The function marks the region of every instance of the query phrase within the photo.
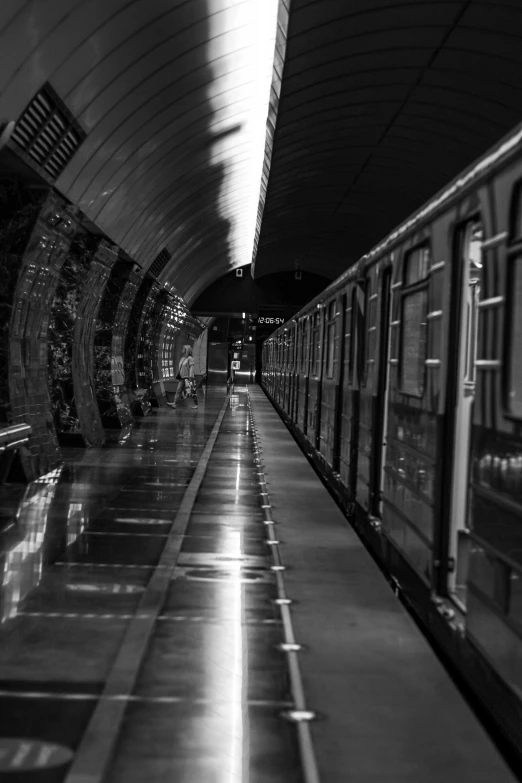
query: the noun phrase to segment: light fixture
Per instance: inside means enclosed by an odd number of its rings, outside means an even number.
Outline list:
[[[282,717],[290,722],[295,722],[295,723],[315,720],[317,717],[316,713],[310,710],[288,710],[281,713]]]

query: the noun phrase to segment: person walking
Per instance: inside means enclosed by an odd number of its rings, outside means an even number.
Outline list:
[[[173,403],[167,402],[167,405],[175,409],[179,400],[181,399],[183,395],[192,397],[194,403],[192,407],[198,409],[198,400],[196,390],[196,385],[194,375],[194,360],[192,354],[192,349],[190,345],[185,345],[180,359],[178,373],[176,377],[178,384]]]

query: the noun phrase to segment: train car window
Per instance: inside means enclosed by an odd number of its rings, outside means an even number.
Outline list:
[[[509,277],[509,297],[510,331],[508,344],[509,348],[507,380],[507,401],[509,413],[516,418],[522,419],[522,365],[520,347],[522,343],[522,255],[518,255],[510,262]]]
[[[418,282],[426,278],[428,273],[430,256],[429,246],[421,246],[411,251],[406,260],[404,274],[404,285],[408,286]]]
[[[302,340],[303,344],[302,357],[301,371],[304,373],[308,373],[309,340],[310,342],[310,318],[306,317],[304,325],[303,336]]]
[[[511,236],[512,240],[518,240],[522,239],[522,182],[516,186],[515,195],[513,199],[511,227]]]
[[[320,371],[320,355],[321,351],[320,340],[320,313],[318,310],[313,317],[312,342],[312,374],[318,378]]]
[[[407,394],[420,397],[424,394],[425,378],[425,364],[427,356],[428,273],[430,256],[429,247],[425,245],[411,251],[405,260],[403,279],[401,325],[400,372],[400,392]]]
[[[369,352],[369,329],[371,325],[370,310],[371,282],[368,277],[364,282],[364,300],[363,319],[361,345],[361,361],[359,369],[359,375],[361,382],[361,386],[366,386]]]
[[[465,238],[465,251],[464,258],[468,268],[468,291],[465,297],[466,321],[466,347],[464,378],[466,385],[474,384],[476,380],[476,358],[478,338],[478,316],[479,310],[478,306],[481,287],[482,257],[483,226],[481,220],[473,220],[468,223]]]
[[[335,349],[337,325],[335,320],[336,316],[336,305],[335,300],[330,303],[328,310],[328,320],[326,346],[326,355],[325,359],[326,365],[326,378],[332,378],[334,374],[334,369]]]
[[[355,381],[356,333],[357,303],[357,292],[355,284],[352,289],[351,302],[350,332],[349,355],[349,382],[352,383]],[[348,323],[348,318],[346,318],[346,323]]]
[[[304,321],[300,320],[297,325],[296,332],[296,356],[295,371],[298,372],[302,369],[303,337],[303,322]]]

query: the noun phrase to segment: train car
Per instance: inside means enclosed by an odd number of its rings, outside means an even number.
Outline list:
[[[295,316],[296,337],[291,345],[297,386],[295,414],[278,405],[292,431],[408,604],[487,709],[522,759],[522,129],[521,125],[389,235]],[[280,342],[291,327],[285,323],[264,347],[262,384],[275,403],[279,403],[267,379],[271,343]]]

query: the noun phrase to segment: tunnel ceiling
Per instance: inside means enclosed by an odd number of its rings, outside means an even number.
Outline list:
[[[462,169],[522,119],[522,2],[518,0],[447,2],[424,0],[291,0],[285,63],[269,179],[255,267],[255,277],[302,263],[302,268],[334,277],[369,249]]]
[[[277,0],[28,0],[1,0],[0,5],[0,122],[18,121],[38,91],[47,83],[87,136],[54,184],[101,231],[146,269],[164,249],[171,257],[159,280],[174,284],[189,303],[210,283],[233,268],[250,262],[254,235],[276,27]],[[257,164],[253,153],[257,139],[259,152]],[[264,93],[264,113],[259,114]],[[19,151],[11,138],[10,148]],[[258,182],[252,193],[252,178]]]

